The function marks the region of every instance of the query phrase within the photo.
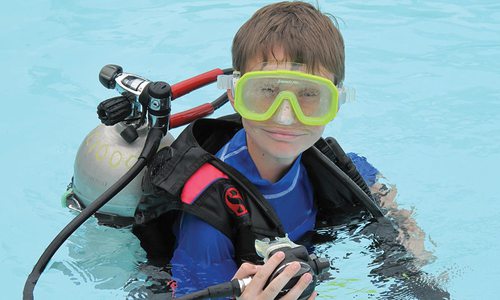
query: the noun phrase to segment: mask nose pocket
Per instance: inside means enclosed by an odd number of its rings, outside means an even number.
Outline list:
[[[290,125],[294,123],[295,121],[295,117],[292,105],[291,104],[288,99],[283,99],[283,101],[279,107],[274,115],[274,121],[279,124],[284,125]]]

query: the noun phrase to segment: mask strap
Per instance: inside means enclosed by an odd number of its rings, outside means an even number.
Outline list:
[[[356,98],[356,91],[354,88],[350,88],[342,85],[341,83],[337,88],[338,92],[338,105],[340,109],[340,106],[348,102],[352,102],[357,99]]]
[[[225,90],[230,89],[232,92],[233,99],[234,97],[234,91],[236,84],[238,80],[241,76],[241,73],[238,71],[233,71],[233,75],[218,75],[217,78],[217,88]]]

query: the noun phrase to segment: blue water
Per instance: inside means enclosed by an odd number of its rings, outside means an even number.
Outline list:
[[[322,10],[337,16],[346,44],[346,84],[357,89],[357,101],[343,106],[338,118],[327,127],[326,134],[335,136],[346,149],[366,156],[399,190],[398,202],[401,207],[415,210],[415,220],[427,234],[426,246],[437,258],[423,269],[450,292],[452,299],[498,298],[496,286],[500,278],[499,201],[496,176],[500,166],[500,48],[500,4],[496,1],[439,1],[318,1]],[[0,14],[0,75],[2,104],[0,163],[3,172],[1,184],[0,294],[2,299],[20,298],[24,281],[42,252],[52,239],[75,216],[59,203],[72,174],[74,157],[82,140],[98,123],[95,112],[97,103],[116,94],[100,86],[96,76],[103,65],[113,63],[122,65],[125,70],[156,80],[175,82],[216,67],[229,68],[231,39],[241,24],[257,9],[270,1],[40,1],[4,2]],[[122,299],[145,279],[137,265],[145,257],[137,242],[128,231],[97,226],[96,220],[89,220],[59,250],[42,276],[35,290],[36,299]],[[368,240],[354,241],[341,235],[337,243],[324,248],[336,268],[334,279],[323,283],[318,289],[323,299],[381,299],[386,286],[374,284],[368,276],[373,256],[367,249]],[[209,86],[175,102],[174,110],[179,111],[215,98],[221,91]],[[224,107],[216,115],[228,114],[232,108]]]

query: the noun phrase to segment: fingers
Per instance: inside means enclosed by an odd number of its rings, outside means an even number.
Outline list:
[[[299,297],[309,285],[313,279],[311,274],[309,273],[304,273],[294,287],[283,297],[281,299],[287,300],[298,299]],[[308,299],[313,299],[316,297],[316,293],[314,291]]]
[[[240,267],[235,274],[232,279],[238,278],[236,279],[242,279],[247,277],[252,276],[257,273],[257,272],[261,266],[258,266],[253,264],[247,263],[243,263]]]
[[[279,293],[282,289],[290,280],[300,269],[300,265],[298,262],[294,262],[286,266],[283,270],[277,277],[272,280],[262,293],[266,300],[268,298],[274,299]]]
[[[269,259],[264,265],[260,266],[259,270],[255,274],[252,279],[252,281],[245,290],[242,296],[251,297],[247,299],[254,299],[257,295],[261,294],[267,281],[269,277],[280,263],[282,262],[285,257],[285,253],[279,251],[269,258]]]
[[[262,266],[260,268],[253,278],[251,283],[247,289],[249,289],[256,294],[260,292],[264,287],[268,279],[273,272],[279,264],[284,260],[285,255],[281,250],[269,258],[269,260]]]
[[[274,271],[283,260],[286,255],[280,251],[273,255],[264,265],[259,267],[249,264],[243,264],[235,275],[234,277],[239,279],[255,274],[252,279],[252,280],[239,299],[274,299],[288,282],[297,274],[301,267],[300,262],[293,262],[288,264],[279,275],[275,278],[263,289],[269,278]],[[299,297],[309,285],[313,279],[311,273],[307,273],[302,275],[295,285],[294,285],[282,299],[289,300],[298,299]],[[308,299],[315,299],[317,293],[313,293]]]

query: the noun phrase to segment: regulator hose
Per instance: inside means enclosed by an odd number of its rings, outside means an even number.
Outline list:
[[[25,283],[23,291],[23,300],[29,300],[34,299],[33,293],[36,283],[52,257],[60,247],[75,230],[94,214],[104,205],[108,202],[129,183],[134,179],[147,164],[148,161],[157,151],[164,133],[162,129],[154,127],[149,130],[144,147],[136,163],[114,184],[99,197],[83,210],[57,235],[45,250],[29,275]]]
[[[186,295],[173,299],[178,300],[195,300],[212,298],[227,297],[235,298],[241,295],[243,289],[244,289],[245,285],[242,280],[232,279],[231,281],[211,286],[205,289]]]

